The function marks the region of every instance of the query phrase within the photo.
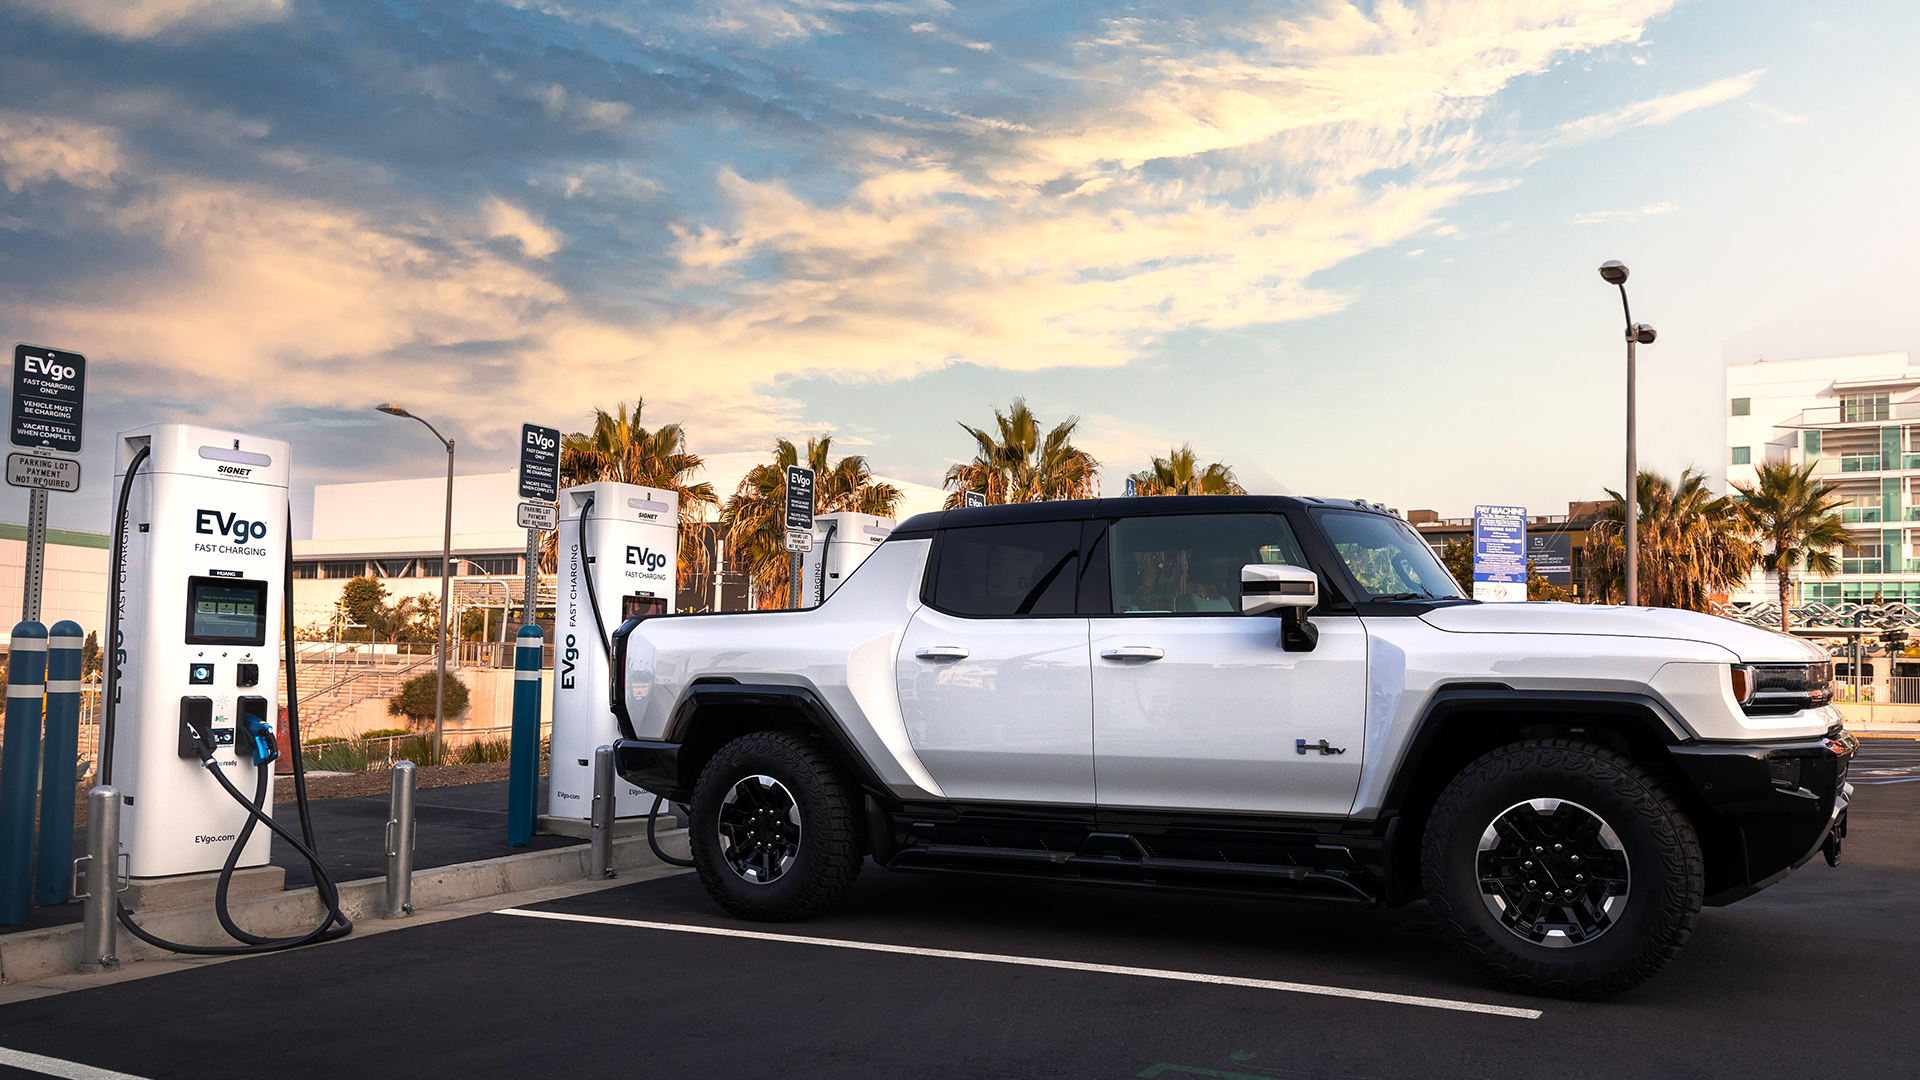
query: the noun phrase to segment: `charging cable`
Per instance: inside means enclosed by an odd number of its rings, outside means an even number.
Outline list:
[[[595,589],[591,558],[588,547],[588,528],[595,499],[590,493],[581,507],[578,545],[590,608],[603,653],[609,665],[614,662]],[[693,860],[679,858],[663,851],[656,838],[656,822],[664,801],[664,796],[657,796],[647,817],[647,837],[650,847],[656,856],[669,865],[691,867],[695,865]]]
[[[248,812],[248,819],[236,837],[216,885],[214,910],[226,933],[244,944],[229,946],[197,946],[167,941],[139,927],[116,899],[116,917],[132,934],[151,945],[178,953],[200,955],[236,955],[275,951],[345,936],[354,927],[341,910],[338,889],[314,851],[300,759],[297,728],[297,687],[292,656],[298,650],[292,632],[292,554],[289,530],[286,573],[289,587],[285,594],[290,750],[294,756],[297,801],[307,842],[303,843],[264,812],[272,774],[269,766],[280,755],[273,731],[261,718],[242,714],[235,755],[254,760],[257,788],[251,802],[231,783],[215,758],[216,741],[213,733],[190,721],[184,722],[193,755],[199,758],[220,786]],[[252,934],[235,925],[228,908],[228,892],[239,857],[260,822],[291,845],[311,866],[318,894],[327,906],[327,918],[311,932],[293,937],[271,938]],[[113,741],[117,715],[120,656],[119,622],[124,580],[124,540],[128,523],[128,504],[135,475],[151,454],[145,445],[131,458],[117,502],[111,567],[108,639],[110,647],[103,697],[100,774],[102,784],[110,783]]]

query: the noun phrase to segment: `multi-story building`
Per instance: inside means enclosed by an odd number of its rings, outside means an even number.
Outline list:
[[[1727,367],[1727,478],[1730,485],[1755,483],[1759,464],[1784,460],[1798,464],[1813,463],[1813,476],[1837,489],[1844,499],[1840,512],[1854,539],[1839,552],[1841,572],[1829,578],[1797,571],[1790,579],[1791,602],[1858,603],[1874,599],[1920,603],[1920,478],[1920,370],[1905,352],[1737,364]],[[1733,598],[1734,603],[1776,601],[1779,589],[1773,575],[1756,572]]]

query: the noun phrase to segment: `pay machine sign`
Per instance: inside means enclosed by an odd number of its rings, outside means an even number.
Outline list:
[[[11,443],[17,446],[77,453],[83,448],[81,436],[85,378],[85,359],[81,354],[17,343],[14,353],[11,417]]]
[[[551,502],[557,499],[559,458],[561,437],[557,429],[523,423],[520,451],[519,482],[519,498]]]

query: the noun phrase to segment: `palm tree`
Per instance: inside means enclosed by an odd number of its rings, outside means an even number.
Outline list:
[[[666,424],[650,432],[640,425],[645,399],[638,399],[630,415],[622,402],[615,413],[596,408],[592,432],[564,435],[559,466],[562,487],[610,480],[674,492],[679,497],[679,560],[677,587],[683,588],[707,571],[707,553],[693,526],[705,520],[707,507],[717,507],[719,500],[710,483],[692,483],[689,478],[704,466],[704,458],[687,452],[685,432],[679,424]],[[557,534],[548,533],[550,543]]]
[[[1222,462],[1209,463],[1204,469],[1199,468],[1193,447],[1189,442],[1178,449],[1171,449],[1167,457],[1153,457],[1148,469],[1131,474],[1138,496],[1246,494],[1246,490],[1237,480],[1231,467]]]
[[[787,467],[804,464],[815,472],[815,513],[854,512],[889,518],[896,515],[903,494],[892,484],[875,482],[864,457],[850,454],[830,464],[831,436],[809,437],[804,455],[791,440],[777,439],[772,449],[772,460],[749,470],[722,511],[720,521],[737,564],[744,568],[755,587],[761,607],[784,608],[790,591],[790,555],[784,548],[786,477]]]
[[[997,433],[960,424],[976,440],[977,450],[974,460],[949,466],[944,485],[953,490],[944,503],[947,508],[963,506],[966,491],[982,492],[989,504],[1066,499],[1091,498],[1098,494],[1097,460],[1070,442],[1079,418],[1071,417],[1041,437],[1040,425],[1022,398],[1014,398],[1009,413],[995,412]]]
[[[1649,471],[1638,475],[1639,600],[1644,605],[1706,611],[1710,594],[1729,592],[1739,585],[1761,557],[1761,546],[1751,538],[1737,506],[1729,496],[1714,496],[1704,475],[1687,468],[1677,485]],[[1589,533],[1587,551],[1592,585],[1603,603],[1624,590],[1624,502],[1619,493],[1607,489],[1614,501],[1604,509]]]
[[[1756,485],[1734,484],[1742,498],[1737,510],[1751,532],[1772,549],[1761,555],[1760,566],[1777,577],[1782,632],[1790,628],[1789,611],[1790,573],[1803,564],[1810,572],[1829,577],[1841,568],[1831,551],[1852,538],[1835,511],[1844,501],[1832,486],[1810,479],[1814,463],[1796,466],[1785,460],[1760,465]]]

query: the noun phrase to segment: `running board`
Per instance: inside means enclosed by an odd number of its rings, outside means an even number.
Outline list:
[[[969,873],[1076,881],[1097,884],[1374,905],[1379,898],[1344,872],[1299,866],[1202,860],[1159,858],[1146,854],[1135,838],[1124,834],[1093,834],[1078,852],[924,843],[904,847],[886,863],[888,870]],[[1350,859],[1344,848],[1337,850],[1339,858]]]

